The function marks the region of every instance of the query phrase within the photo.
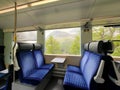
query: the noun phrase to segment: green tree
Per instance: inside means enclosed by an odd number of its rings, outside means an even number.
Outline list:
[[[80,35],[77,35],[71,45],[70,50],[70,54],[72,54],[79,55],[80,53]]]
[[[46,40],[46,45],[45,43],[46,47],[46,54],[60,54],[61,53],[60,48],[59,42],[55,39],[53,38],[55,37],[51,36]]]
[[[93,40],[112,40],[114,37],[114,35],[116,31],[116,29],[111,27],[107,28],[103,27],[96,27],[98,28],[94,28],[93,31]]]
[[[114,42],[114,53],[111,55],[116,56],[120,56],[120,42]],[[120,34],[119,34],[117,35],[115,35],[117,36],[113,38],[116,40],[120,40]]]
[[[100,40],[120,40],[120,29],[111,27],[106,27],[108,28],[102,27],[95,27],[93,30],[93,40],[97,41]],[[116,41],[118,42],[114,42],[114,53],[111,55],[116,56],[120,56],[120,42]]]

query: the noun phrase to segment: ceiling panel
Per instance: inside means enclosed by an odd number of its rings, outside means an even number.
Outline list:
[[[48,4],[32,7],[27,8],[23,10],[19,10],[18,13],[18,20],[17,27],[23,27],[37,25],[48,25],[62,23],[76,22],[80,22],[80,23],[86,20],[93,18],[94,25],[95,24],[100,24],[104,23],[104,24],[109,22],[112,23],[118,23],[120,18],[118,18],[118,20],[109,19],[109,18],[116,17],[120,17],[120,11],[119,13],[120,7],[120,0],[60,0],[60,1]],[[14,12],[8,12],[10,13],[1,14],[0,17],[0,28],[6,29],[7,28],[13,28],[14,26]],[[11,0],[0,0],[0,8],[11,6],[14,4]],[[35,0],[17,0],[18,3],[21,4],[29,2]],[[100,20],[101,18],[101,22]]]
[[[120,11],[119,13],[120,7],[120,0],[97,0],[95,6],[94,7],[94,11],[92,15],[94,17],[109,17],[120,16]]]

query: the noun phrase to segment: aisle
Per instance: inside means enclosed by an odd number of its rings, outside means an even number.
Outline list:
[[[46,87],[45,90],[64,90],[63,85],[63,78],[52,77],[52,78]]]

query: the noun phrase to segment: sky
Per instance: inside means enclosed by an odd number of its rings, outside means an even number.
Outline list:
[[[72,34],[76,34],[76,32],[80,30],[80,26],[79,28],[70,28],[60,29],[48,30],[45,31],[45,38],[51,33],[57,30],[57,31],[61,31],[66,32]]]

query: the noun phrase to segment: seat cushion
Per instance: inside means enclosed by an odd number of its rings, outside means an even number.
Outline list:
[[[70,72],[66,72],[64,79],[63,85],[66,87],[66,86],[70,87],[69,86],[74,88],[78,88],[83,90],[87,90],[87,85],[85,81],[83,76],[81,74]]]
[[[40,83],[48,73],[50,71],[47,69],[38,69],[40,70],[37,69],[33,71],[29,76],[25,77],[23,82],[34,85],[36,85]]]
[[[42,69],[47,69],[51,70],[54,66],[54,64],[45,64],[40,67]]]
[[[67,70],[65,71],[69,72],[67,71],[71,72],[80,73],[81,75],[81,69],[77,66],[68,65],[67,68]]]
[[[36,80],[41,80],[46,76],[44,75],[48,75],[46,74],[50,71],[46,69],[41,69],[37,70],[39,69],[35,70],[26,78],[32,78]]]

